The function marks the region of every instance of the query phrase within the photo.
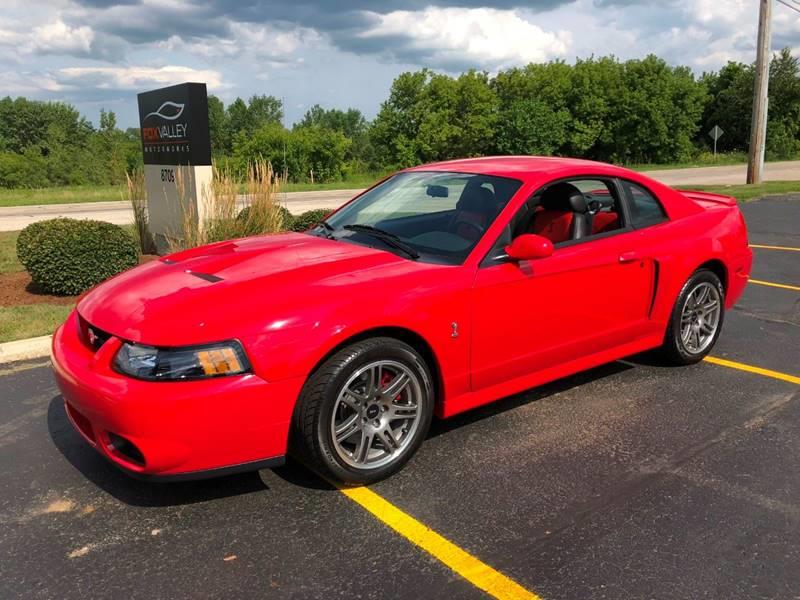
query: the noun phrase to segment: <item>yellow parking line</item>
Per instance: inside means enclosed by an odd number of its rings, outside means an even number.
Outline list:
[[[768,377],[796,384],[800,385],[800,377],[762,368],[711,356],[706,356],[704,361],[721,366],[757,374]]]
[[[541,600],[539,596],[527,590],[508,577],[497,571],[443,537],[425,525],[401,510],[376,493],[364,487],[355,488],[339,488],[342,493],[365,509],[383,523],[438,560],[475,586],[497,599]]]
[[[800,252],[800,248],[792,247],[778,246],[764,245],[750,244],[750,248],[764,249],[775,250]]]
[[[753,279],[749,279],[749,282],[754,284],[772,287],[791,290],[796,291],[800,291],[800,287],[786,284],[782,284]]]

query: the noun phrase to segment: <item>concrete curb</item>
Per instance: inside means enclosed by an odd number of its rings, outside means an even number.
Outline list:
[[[49,356],[52,337],[51,335],[37,337],[14,341],[0,344],[0,364],[23,360]]]

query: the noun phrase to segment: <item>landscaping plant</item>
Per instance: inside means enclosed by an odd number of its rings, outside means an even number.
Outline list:
[[[292,231],[299,232],[305,231],[318,223],[326,217],[332,212],[330,209],[314,209],[305,212],[294,218],[291,228]]]
[[[59,218],[31,224],[21,231],[17,241],[17,256],[30,275],[33,282],[41,291],[59,295],[77,295],[106,279],[138,264],[139,253],[136,241],[129,233],[119,226],[99,221]]]
[[[130,173],[126,173],[127,193],[127,198],[132,207],[134,217],[135,233],[140,250],[142,254],[156,254],[156,249],[155,242],[149,228],[149,218],[145,180],[143,169],[137,169]]]

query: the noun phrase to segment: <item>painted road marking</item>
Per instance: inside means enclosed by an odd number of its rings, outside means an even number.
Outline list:
[[[800,385],[800,377],[759,367],[728,360],[711,356],[706,356],[703,361],[722,366],[752,373]]]
[[[766,286],[796,291],[800,291],[800,286],[795,286],[786,284],[782,284],[753,279],[749,279],[749,283]]]
[[[750,244],[750,248],[775,250],[800,252],[800,248],[792,247],[778,246],[764,245]]]
[[[383,523],[438,560],[475,586],[495,598],[503,600],[542,600],[539,596],[527,590],[511,579],[481,561],[398,508],[376,493],[365,487],[339,488],[342,493],[365,509]]]

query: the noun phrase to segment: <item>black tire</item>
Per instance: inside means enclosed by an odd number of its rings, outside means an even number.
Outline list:
[[[724,300],[725,296],[723,284],[715,273],[707,269],[698,269],[685,283],[680,292],[673,308],[663,344],[660,350],[661,355],[668,363],[676,365],[689,365],[701,361],[714,347],[722,329],[725,313]],[[699,352],[691,352],[684,343],[681,336],[681,320],[684,306],[688,297],[702,284],[711,284],[717,289],[720,301],[719,317],[716,329],[710,342]]]
[[[394,338],[376,337],[357,342],[344,348],[328,359],[313,372],[302,389],[294,415],[291,446],[294,454],[309,467],[328,479],[350,484],[368,484],[385,478],[400,470],[417,450],[427,435],[433,415],[434,397],[432,381],[429,368],[419,353],[407,344]],[[418,404],[419,415],[416,425],[405,444],[388,464],[382,466],[358,468],[346,463],[335,446],[331,426],[334,411],[340,392],[355,373],[374,362],[387,360],[400,363],[418,378],[418,390],[422,391]]]

